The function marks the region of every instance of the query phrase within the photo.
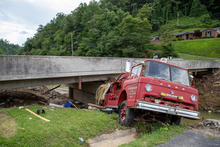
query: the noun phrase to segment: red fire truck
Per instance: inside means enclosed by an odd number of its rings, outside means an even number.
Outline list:
[[[101,105],[110,108],[118,110],[119,114],[119,120],[120,124],[126,126],[131,124],[135,116],[142,114],[148,117],[152,116],[157,119],[168,120],[172,124],[179,124],[182,117],[193,119],[200,119],[200,114],[198,111],[198,90],[190,86],[188,70],[183,68],[156,60],[148,59],[143,62],[132,67],[130,71],[120,76],[116,81],[112,83],[106,91],[103,98],[99,103]]]

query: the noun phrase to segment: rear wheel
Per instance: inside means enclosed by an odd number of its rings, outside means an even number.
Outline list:
[[[126,101],[123,101],[120,106],[119,113],[119,122],[121,125],[128,126],[132,124],[134,117],[134,110],[130,108],[127,108],[127,104]]]

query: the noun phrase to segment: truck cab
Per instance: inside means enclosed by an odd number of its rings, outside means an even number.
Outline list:
[[[190,86],[188,70],[183,68],[156,60],[148,59],[143,62],[145,63],[138,64],[132,67],[130,72],[128,72],[122,75],[114,82],[111,85],[107,92],[106,92],[103,104],[104,106],[114,108],[119,110],[119,120],[122,125],[130,125],[132,122],[135,115],[139,113],[139,109],[143,112],[152,112],[153,115],[165,114],[170,120],[176,124],[179,124],[181,117],[184,117],[192,119],[200,119],[200,115],[198,111],[198,90]]]

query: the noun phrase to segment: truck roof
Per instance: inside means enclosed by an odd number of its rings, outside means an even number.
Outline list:
[[[189,70],[187,69],[179,66],[173,65],[175,64],[171,64],[164,62],[163,62],[159,60],[151,59],[148,59],[144,60],[145,62],[149,61],[153,61],[158,62],[160,63],[169,65],[179,68],[186,70]]]

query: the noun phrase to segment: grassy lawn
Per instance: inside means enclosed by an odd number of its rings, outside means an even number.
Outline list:
[[[218,58],[220,58],[220,38],[215,38],[217,39],[208,39],[192,40],[182,41],[174,42],[173,46],[177,52],[182,53],[193,55],[204,56]]]
[[[0,147],[12,146],[33,147],[49,146],[53,147],[68,146],[88,146],[87,140],[96,136],[98,136],[104,133],[113,132],[117,128],[121,129],[125,129],[125,127],[121,127],[116,119],[118,118],[117,114],[106,114],[98,111],[92,110],[72,109],[56,108],[44,107],[46,111],[46,114],[40,114],[44,117],[50,120],[50,122],[46,122],[36,117],[23,109],[19,109],[15,106],[14,108],[0,109]],[[220,119],[219,114],[211,113],[202,113],[201,116],[202,120],[194,120],[182,119],[182,122],[180,126],[169,126],[159,123],[155,123],[137,122],[131,127],[135,127],[138,133],[138,136],[136,140],[128,144],[122,145],[122,147],[145,146],[149,147],[165,143],[175,136],[181,133],[190,126],[193,125],[198,124],[198,122],[208,118]],[[43,107],[41,106],[31,105],[33,106],[25,106],[35,112],[38,109]],[[79,137],[81,137],[86,141],[80,142]]]
[[[50,122],[46,122],[36,117],[23,109],[19,109],[15,107],[14,108],[0,109],[0,114],[6,114],[11,119],[0,119],[0,147],[9,146],[28,146],[38,147],[47,146],[81,146],[87,146],[87,139],[101,134],[105,132],[111,132],[117,128],[122,128],[118,123],[116,114],[109,115],[98,111],[84,110],[71,109],[55,108],[54,109],[47,107],[45,109],[47,114],[42,114],[42,116],[50,120]],[[26,107],[35,112],[38,109],[43,107],[40,106],[28,106]],[[82,137],[86,142],[80,142],[79,137]],[[14,134],[7,134],[4,132],[14,132]],[[6,130],[12,128],[14,130]]]

